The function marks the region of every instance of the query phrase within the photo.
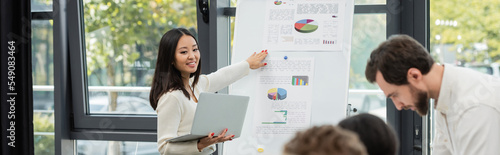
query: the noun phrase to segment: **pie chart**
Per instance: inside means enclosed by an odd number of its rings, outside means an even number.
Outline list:
[[[274,3],[276,5],[281,5],[282,3],[283,2],[279,0],[275,0]]]
[[[295,24],[295,30],[301,33],[310,33],[316,31],[318,28],[318,23],[315,21],[311,19],[304,19],[297,21]]]
[[[270,89],[269,89],[267,93],[268,93],[268,98],[271,100],[284,100],[287,96],[287,91],[285,89],[281,88],[272,88]]]

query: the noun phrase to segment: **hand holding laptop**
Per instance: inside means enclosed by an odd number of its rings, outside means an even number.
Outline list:
[[[214,136],[215,133],[212,132],[212,133],[208,135],[208,137],[203,138],[199,140],[197,146],[198,146],[198,150],[201,152],[202,149],[213,144],[214,144],[227,141],[232,139],[234,136],[235,135],[231,135],[225,136],[225,135],[228,129],[226,129],[222,131],[222,133],[217,136]]]
[[[247,96],[208,93],[202,92],[200,95],[190,132],[187,134],[165,140],[170,143],[198,140],[197,148],[200,151],[210,145],[234,139],[240,137],[249,101],[249,97]]]

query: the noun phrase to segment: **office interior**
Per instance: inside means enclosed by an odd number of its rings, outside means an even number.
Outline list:
[[[230,64],[232,51],[233,35],[237,0],[48,0],[31,0],[31,54],[34,154],[73,154],[84,155],[107,154],[132,154],[143,155],[158,154],[156,139],[156,114],[149,104],[149,93],[160,37],[170,29],[182,26],[195,33],[202,52],[202,73],[209,73]],[[500,2],[493,1],[486,3],[461,0],[355,0],[350,64],[348,100],[350,114],[369,113],[379,116],[394,128],[400,141],[399,155],[431,155],[434,131],[433,110],[426,116],[422,117],[409,110],[398,111],[393,104],[376,85],[367,82],[364,75],[364,68],[370,52],[391,35],[396,34],[406,34],[414,38],[426,47],[437,62],[469,67],[488,74],[499,76],[500,48],[498,21],[488,14],[499,14]],[[219,151],[213,154],[223,154]]]

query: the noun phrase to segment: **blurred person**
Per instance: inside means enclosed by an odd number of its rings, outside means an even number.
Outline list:
[[[201,63],[198,42],[194,36],[187,30],[183,28],[177,28],[169,31],[164,34],[160,42],[156,66],[151,87],[150,96],[150,103],[153,109],[157,112],[158,122],[157,135],[158,149],[161,154],[175,155],[180,154],[184,155],[191,154],[207,155],[213,153],[216,149],[215,144],[230,140],[235,135],[226,135],[227,129],[217,136],[212,132],[203,139],[184,142],[169,143],[165,140],[190,133],[194,117],[199,95],[202,92],[215,92],[227,86],[248,74],[250,69],[256,69],[267,65],[261,61],[267,56],[267,50],[259,53],[255,53],[246,60],[220,69],[212,74],[206,75],[200,75]]]
[[[372,51],[366,67],[365,74],[368,81],[377,84],[387,97],[391,98],[397,110],[410,109],[415,111],[422,116],[428,114],[430,98],[435,100],[433,107],[436,111],[435,119],[436,123],[436,134],[433,145],[433,153],[441,155],[460,154],[498,154],[500,150],[500,79],[492,76],[468,69],[447,64],[443,65],[435,63],[427,50],[414,39],[406,35],[393,35]]]
[[[351,131],[357,133],[360,139],[363,143],[369,155],[396,155],[399,146],[399,142],[394,130],[389,126],[380,118],[374,115],[366,113],[362,113],[345,119],[340,122],[338,126]]]
[[[295,137],[284,146],[283,155],[367,155],[365,148],[355,133],[341,128],[330,125],[325,125],[321,126],[315,126],[304,131],[296,133]]]

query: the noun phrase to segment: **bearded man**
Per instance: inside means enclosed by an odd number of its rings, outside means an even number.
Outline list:
[[[414,39],[406,35],[394,35],[379,45],[371,54],[366,67],[365,74],[368,81],[377,84],[387,97],[391,98],[397,110],[410,109],[423,116],[429,112],[429,99],[435,99],[434,103],[436,127],[436,134],[433,145],[433,154],[444,155],[467,155],[476,154],[487,155],[500,153],[500,78],[498,78],[469,69],[446,64],[442,65],[435,63],[427,50]]]

